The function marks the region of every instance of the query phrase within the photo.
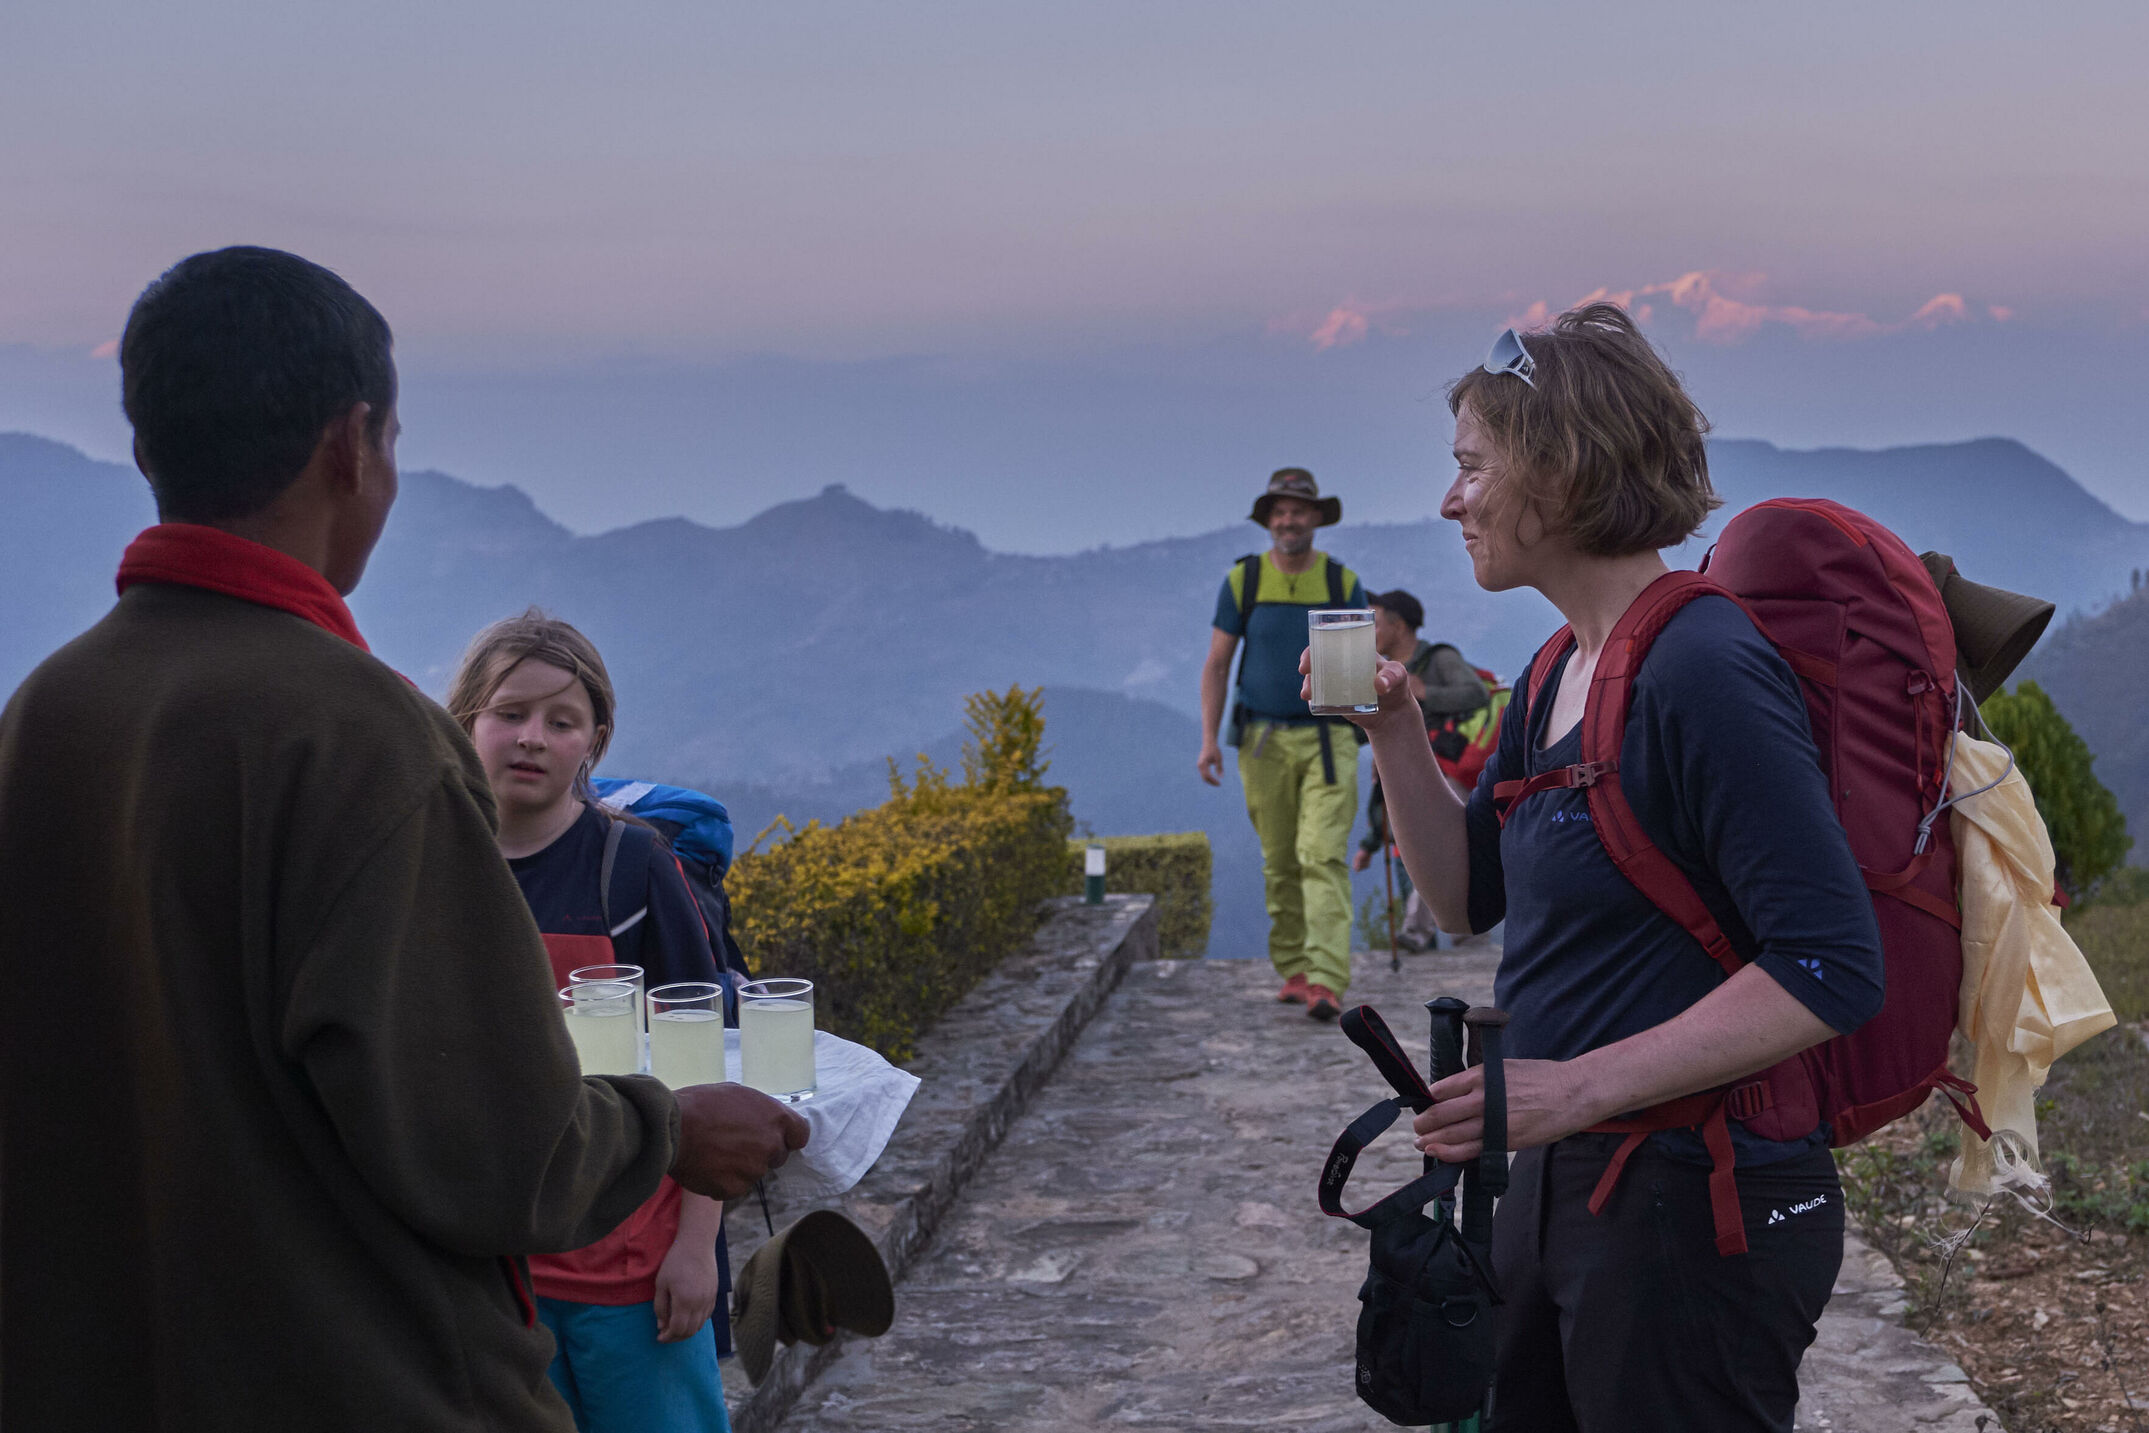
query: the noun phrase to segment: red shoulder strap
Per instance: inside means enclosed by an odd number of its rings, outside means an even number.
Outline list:
[[[1697,571],[1672,571],[1654,581],[1630,606],[1610,633],[1594,673],[1582,723],[1582,764],[1597,769],[1586,790],[1594,829],[1609,857],[1632,884],[1694,937],[1729,975],[1743,964],[1684,872],[1647,837],[1625,795],[1617,772],[1635,678],[1656,638],[1674,615],[1696,598],[1713,595],[1737,598]]]
[[[1572,627],[1564,624],[1539,650],[1521,679],[1522,719],[1526,738],[1531,728],[1532,708],[1550,672],[1573,641]],[[1494,789],[1494,807],[1503,828],[1514,803],[1539,791],[1556,787],[1571,787],[1578,784],[1575,774],[1579,768],[1564,768],[1532,778],[1513,778],[1496,783]]]

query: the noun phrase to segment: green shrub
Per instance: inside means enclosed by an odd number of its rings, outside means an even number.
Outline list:
[[[1207,948],[1213,912],[1211,888],[1212,856],[1206,832],[1094,838],[1106,848],[1107,889],[1115,892],[1152,894],[1155,898],[1160,952],[1166,958],[1198,958]],[[1090,840],[1070,841],[1063,890],[1076,893],[1083,891],[1084,850]]]
[[[2071,899],[2090,895],[2105,875],[2120,865],[2132,843],[2114,795],[2095,778],[2092,752],[2036,682],[2024,681],[2008,692],[1997,693],[1982,703],[1981,714],[1993,734],[2013,751],[2051,837],[2057,861],[2056,880]]]
[[[1065,840],[1071,827],[1064,790],[1045,786],[1040,691],[1017,688],[967,699],[972,739],[963,754],[964,783],[957,783],[922,757],[908,782],[890,760],[890,800],[829,828],[813,822],[800,831],[777,819],[789,837],[768,850],[749,850],[726,875],[736,933],[755,973],[815,980],[818,1027],[870,1046],[895,1061],[909,1059],[921,1034],[1036,928],[1040,901],[1063,888]]]

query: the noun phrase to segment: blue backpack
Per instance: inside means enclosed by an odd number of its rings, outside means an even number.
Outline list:
[[[730,905],[722,882],[734,856],[734,834],[728,812],[722,803],[703,793],[685,788],[617,778],[595,778],[592,784],[602,803],[616,811],[628,812],[658,830],[677,858],[701,911],[719,966],[750,978],[745,958],[731,931]]]

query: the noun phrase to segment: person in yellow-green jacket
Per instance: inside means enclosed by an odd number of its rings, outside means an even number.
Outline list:
[[[1244,641],[1228,722],[1250,817],[1262,842],[1270,959],[1284,980],[1278,1001],[1302,1004],[1313,1018],[1335,1019],[1349,979],[1350,891],[1347,848],[1357,805],[1358,735],[1349,722],[1314,717],[1301,694],[1300,658],[1307,645],[1307,611],[1367,605],[1359,576],[1313,546],[1314,531],[1340,521],[1340,499],[1321,496],[1313,476],[1301,467],[1277,470],[1253,506],[1250,519],[1270,531],[1272,547],[1238,560],[1221,586],[1202,681],[1203,739],[1197,768],[1204,781],[1221,784],[1222,755],[1218,740],[1234,653]]]

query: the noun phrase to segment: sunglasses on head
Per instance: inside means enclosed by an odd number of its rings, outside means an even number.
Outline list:
[[[1510,374],[1519,378],[1527,385],[1534,388],[1535,359],[1527,350],[1515,330],[1511,326],[1496,339],[1481,367],[1486,372],[1493,375]]]

